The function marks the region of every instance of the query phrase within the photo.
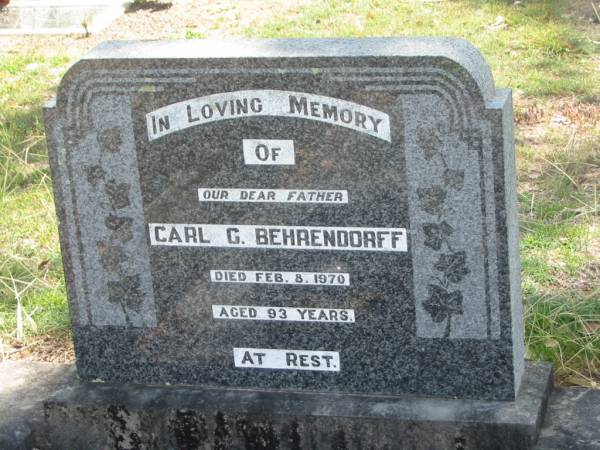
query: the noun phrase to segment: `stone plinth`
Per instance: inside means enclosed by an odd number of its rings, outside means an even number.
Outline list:
[[[60,391],[44,403],[50,448],[195,449],[353,449],[494,450],[525,450],[533,448],[541,426],[552,381],[552,373],[549,364],[527,363],[521,388],[515,401],[488,401],[326,394],[219,389],[199,389],[188,387],[151,387],[97,383],[83,383]]]

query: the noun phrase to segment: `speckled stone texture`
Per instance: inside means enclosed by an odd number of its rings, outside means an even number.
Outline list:
[[[554,390],[548,404],[548,411],[546,415],[536,448],[536,450],[600,450],[600,392],[597,388],[563,387]]]
[[[527,450],[533,448],[541,425],[552,381],[551,368],[548,364],[528,363],[521,388],[514,402],[370,396],[237,390],[164,387],[122,386],[99,383],[82,383],[57,392],[45,402],[46,442],[40,441],[42,448],[137,449],[177,449],[364,450]]]
[[[516,203],[516,179],[510,90],[496,90],[489,68],[477,50],[463,40],[375,38],[338,40],[270,40],[264,41],[108,42],[98,47],[71,68],[60,85],[56,100],[44,111],[79,375],[84,379],[155,384],[175,384],[338,393],[430,396],[513,401],[524,369]],[[365,251],[164,246],[152,244],[151,223],[390,228],[406,229],[407,251]],[[389,119],[389,135],[379,134],[357,114],[345,125],[338,120],[314,120],[315,115],[325,116],[323,99],[308,104],[306,116],[242,114],[206,123],[197,119],[202,109],[188,110],[185,129],[155,113],[160,108],[197,98],[251,90],[264,101],[276,95],[321,96],[331,102],[353,102],[356,111],[374,110]],[[347,204],[199,202],[198,188],[347,190]],[[234,366],[233,348],[247,348],[338,352],[340,367],[335,371],[266,369]],[[355,323],[213,319],[211,305],[352,309]],[[209,271],[217,269],[256,271],[336,272],[349,274],[350,286],[228,283],[211,282]],[[245,165],[241,142],[245,139],[294,140],[294,165]],[[219,102],[210,101],[214,115]]]

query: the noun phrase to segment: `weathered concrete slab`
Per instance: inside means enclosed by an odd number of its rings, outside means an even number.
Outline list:
[[[41,431],[43,420],[43,400],[53,395],[53,402],[64,401],[88,390],[94,394],[86,400],[87,408],[98,409],[112,388],[101,383],[84,388],[77,382],[73,365],[41,363],[22,361],[0,363],[0,449],[13,449],[50,448],[48,436]],[[536,450],[600,450],[600,390],[577,388],[562,388],[554,391],[547,407],[546,419],[541,430]],[[174,443],[170,448],[189,448],[208,433],[209,426],[196,428],[197,420],[192,413],[198,406],[193,398],[182,395],[183,390],[179,388],[151,390],[142,397],[138,395],[145,388],[137,387],[115,402],[121,407],[126,404],[136,412],[146,404],[156,409],[173,407],[173,402],[181,400],[181,404],[171,418],[181,425],[177,428],[166,427],[166,431]],[[399,415],[400,407],[392,404],[388,398],[381,398],[378,403],[371,402],[363,409],[354,412],[366,418],[394,412]],[[268,428],[244,427],[242,421],[239,428],[226,427],[223,420],[221,429],[230,433],[244,435],[244,431],[249,438],[254,434],[256,440],[262,439],[265,446],[269,441],[263,437],[268,435]],[[112,418],[123,416],[127,419],[123,422],[131,425],[134,418],[129,417],[120,409],[112,409]],[[297,437],[291,429],[288,434],[295,437],[290,444],[280,445],[280,448],[301,448],[292,443]],[[206,446],[199,448],[218,448],[213,442],[209,442],[204,438]],[[350,448],[351,436],[344,435],[345,444]],[[246,403],[238,406],[239,410],[245,408],[250,411],[250,405]],[[109,441],[107,448],[120,448]],[[302,402],[295,402],[298,408],[306,408]],[[353,402],[343,403],[348,411]],[[529,411],[533,415],[534,405],[529,404]],[[323,406],[322,415],[326,415],[327,410]],[[115,439],[110,433],[105,439]],[[339,441],[343,443],[342,435],[338,434]],[[260,415],[260,406],[254,411]],[[531,420],[524,426],[533,426]],[[128,427],[120,432],[126,435]],[[374,408],[376,404],[380,404],[380,409]],[[160,433],[156,430],[157,440]],[[49,439],[58,439],[55,435]],[[332,448],[324,446],[315,448]]]
[[[549,403],[548,412],[540,436],[537,450],[600,450],[600,390],[584,388],[562,388],[554,391]]]
[[[522,450],[532,448],[541,424],[552,379],[550,365],[542,363],[529,363],[516,402],[437,399],[426,398],[370,396],[214,389],[200,389],[189,387],[150,387],[96,383],[84,383],[59,391],[45,403],[48,432],[48,445],[52,448],[133,448],[156,449],[176,448],[261,449],[405,449]]]
[[[33,447],[36,439],[36,432],[43,421],[43,414],[42,401],[57,390],[73,384],[77,379],[75,369],[73,365],[20,361],[5,361],[0,364],[0,449],[29,449]]]

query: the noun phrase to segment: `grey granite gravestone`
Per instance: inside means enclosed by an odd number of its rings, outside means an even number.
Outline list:
[[[226,389],[237,388],[351,395],[426,396],[496,401],[515,400],[525,370],[523,344],[516,209],[516,183],[510,90],[496,90],[487,64],[473,47],[463,40],[374,38],[358,40],[287,40],[226,42],[111,42],[99,46],[69,70],[59,88],[56,103],[46,108],[46,123],[79,376],[116,383],[183,384]],[[547,379],[538,390],[534,410],[540,415]]]

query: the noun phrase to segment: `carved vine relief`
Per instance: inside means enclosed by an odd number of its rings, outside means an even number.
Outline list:
[[[469,272],[466,251],[454,248],[451,242],[451,237],[454,232],[453,227],[442,219],[445,205],[464,187],[464,170],[450,167],[440,150],[443,146],[440,131],[434,128],[422,127],[417,132],[417,144],[427,161],[438,159],[444,169],[443,176],[444,185],[434,184],[429,187],[417,189],[420,208],[438,219],[422,225],[425,238],[423,244],[438,253],[438,261],[433,265],[437,274],[432,277],[428,286],[428,298],[423,303],[423,307],[435,323],[445,323],[444,337],[449,338],[452,328],[452,316],[463,314],[463,293],[457,286]]]

